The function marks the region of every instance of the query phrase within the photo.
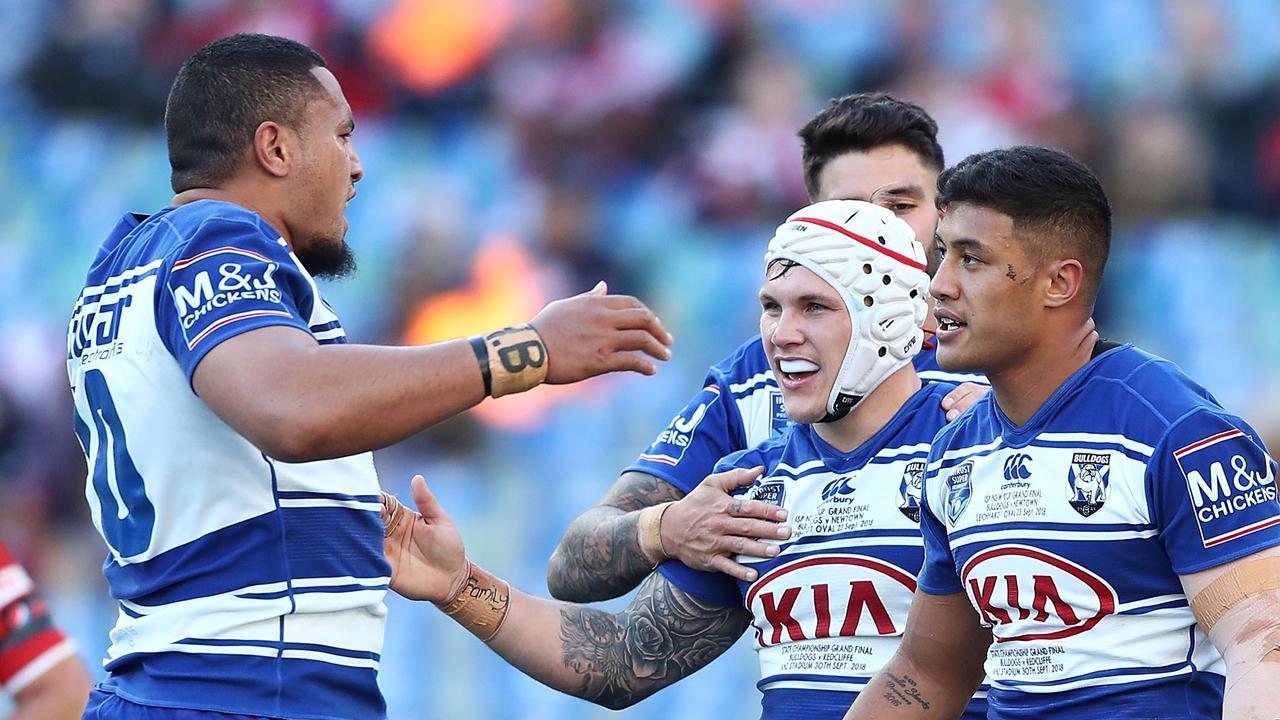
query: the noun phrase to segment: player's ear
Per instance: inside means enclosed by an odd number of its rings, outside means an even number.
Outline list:
[[[1085,280],[1085,272],[1079,260],[1072,258],[1065,258],[1050,262],[1046,269],[1047,288],[1045,294],[1045,307],[1053,308],[1065,306],[1070,303],[1081,294]]]
[[[264,171],[276,177],[283,177],[288,175],[296,155],[297,138],[295,134],[286,128],[272,121],[263,121],[254,133],[252,150],[253,162]]]

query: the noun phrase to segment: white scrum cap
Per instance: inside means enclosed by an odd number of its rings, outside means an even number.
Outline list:
[[[867,202],[851,200],[828,200],[811,205],[794,213],[776,231],[766,254],[766,267],[779,260],[791,261],[813,272],[840,292],[848,310],[852,325],[851,341],[827,402],[827,422],[843,417],[890,375],[910,361],[923,344],[923,324],[926,317],[928,285],[924,249],[909,225],[889,210]]]

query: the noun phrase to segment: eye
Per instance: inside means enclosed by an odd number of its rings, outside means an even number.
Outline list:
[[[961,258],[961,264],[964,266],[971,266],[983,263],[980,259],[973,255],[969,254],[964,254]]]
[[[766,314],[776,314],[780,311],[780,307],[777,302],[769,300],[761,300],[762,311]]]
[[[815,302],[810,302],[806,307],[806,312],[820,312],[825,311],[830,309],[828,306],[821,303]]]

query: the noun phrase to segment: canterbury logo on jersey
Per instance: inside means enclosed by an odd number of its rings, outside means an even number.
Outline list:
[[[746,607],[753,613],[759,647],[764,647],[816,638],[897,635],[903,630],[902,623],[894,618],[904,619],[916,586],[915,578],[897,566],[870,557],[851,555],[822,555],[807,557],[782,565],[767,573],[752,585],[746,597]]]

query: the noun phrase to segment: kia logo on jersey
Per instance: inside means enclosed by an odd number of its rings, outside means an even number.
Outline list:
[[[1106,581],[1086,568],[1060,556],[1037,548],[1018,545],[1002,545],[979,551],[965,563],[961,575],[970,599],[986,624],[992,626],[996,642],[1048,640],[1064,638],[1088,631],[1117,609],[1116,592]]]
[[[894,618],[904,618],[916,587],[915,578],[901,568],[871,557],[852,555],[822,555],[807,557],[782,565],[767,573],[752,585],[746,596],[745,606],[752,612],[758,647],[765,647],[811,639],[837,637],[899,635],[904,628]]]

